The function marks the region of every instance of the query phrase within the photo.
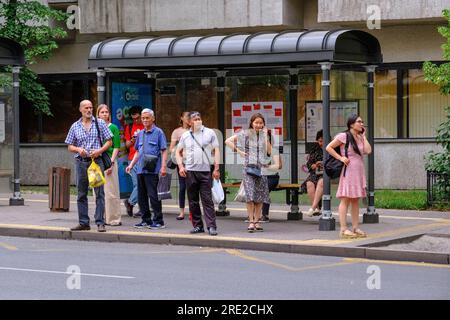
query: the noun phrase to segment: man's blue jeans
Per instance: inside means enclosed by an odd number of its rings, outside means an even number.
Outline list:
[[[87,196],[89,187],[89,183],[87,174],[87,170],[91,163],[90,161],[84,161],[76,160],[77,187],[78,191],[77,203],[79,219],[79,225],[90,225],[90,220],[88,212],[88,200]],[[96,200],[95,221],[97,225],[105,225],[104,217],[105,205],[105,201],[104,186],[99,187],[94,189]],[[103,173],[104,171],[104,167],[100,157],[96,162],[100,167]]]

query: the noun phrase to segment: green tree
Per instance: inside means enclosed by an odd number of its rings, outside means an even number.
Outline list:
[[[443,152],[430,152],[425,158],[425,167],[427,171],[448,175],[447,177],[443,176],[439,177],[436,186],[440,199],[449,201],[450,197],[450,187],[448,179],[450,175],[450,106],[446,106],[446,120],[438,127],[436,140],[443,148]],[[450,94],[450,62],[446,62],[442,64],[437,65],[428,61],[424,63],[423,68],[425,80],[438,85],[442,94],[446,95]],[[443,10],[443,15],[447,20],[447,26],[442,26],[438,28],[439,33],[448,41],[442,45],[443,53],[443,57],[446,61],[450,61],[450,10]]]
[[[34,107],[35,112],[41,112],[45,114],[51,115],[49,98],[46,89],[38,80],[37,74],[28,67],[41,59],[48,60],[51,56],[52,51],[58,47],[57,40],[67,37],[67,33],[63,28],[53,25],[56,21],[64,21],[69,17],[66,13],[51,8],[36,1],[12,0],[0,0],[0,15],[3,19],[0,23],[0,37],[4,37],[15,41],[21,45],[24,50],[25,55],[26,65],[21,69],[20,78],[21,83],[20,92],[21,96],[31,102]],[[4,71],[10,72],[12,68],[6,67]]]

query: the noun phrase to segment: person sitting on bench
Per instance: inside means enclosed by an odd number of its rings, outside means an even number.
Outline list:
[[[322,151],[323,143],[323,130],[319,130],[316,135],[316,142],[313,147],[311,151],[307,162],[307,166],[309,171],[309,175],[306,180],[302,183],[301,188],[301,193],[307,193],[309,198],[311,202],[311,208],[305,213],[310,217],[317,216],[321,215],[320,205],[323,192],[323,149]]]

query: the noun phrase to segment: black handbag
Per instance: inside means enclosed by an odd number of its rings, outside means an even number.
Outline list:
[[[246,174],[250,175],[251,176],[259,178],[262,177],[261,169],[255,165],[248,165],[245,170]]]
[[[104,166],[104,170],[106,170],[112,167],[112,162],[110,157],[108,153],[106,152],[105,152],[101,154],[100,157],[102,161]],[[98,133],[98,136],[100,143],[101,148],[103,146],[103,142],[101,138],[99,126],[96,118],[94,116],[94,121],[96,125]]]
[[[327,153],[325,157],[326,157],[325,161],[324,162],[324,169],[327,175],[332,179],[339,178],[339,177],[344,166],[343,162],[335,158],[329,154]],[[345,157],[349,158],[348,157],[348,151],[350,136],[349,138],[349,133],[346,133],[346,141],[344,151],[345,149]],[[335,150],[339,155],[340,153],[340,147],[335,148]],[[345,165],[343,176],[345,176],[347,167]]]
[[[177,164],[173,162],[171,158],[167,161],[167,168],[171,169],[175,169],[177,166]]]
[[[155,170],[158,162],[159,156],[152,155],[143,153],[142,155],[143,159],[143,168],[151,173],[154,173]],[[144,144],[145,146],[145,139],[146,137],[143,130],[142,133]]]

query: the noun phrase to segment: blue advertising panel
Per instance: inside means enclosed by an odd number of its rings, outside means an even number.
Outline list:
[[[128,154],[125,143],[125,129],[126,125],[131,124],[132,120],[128,112],[131,107],[135,105],[139,105],[143,108],[148,108],[153,109],[152,92],[152,85],[148,83],[134,83],[112,82],[112,98],[111,102],[112,118],[112,122],[119,127],[121,144],[117,161],[119,175],[120,197],[123,198],[128,198],[132,190],[132,183],[131,176],[126,173],[124,169],[129,165]]]

